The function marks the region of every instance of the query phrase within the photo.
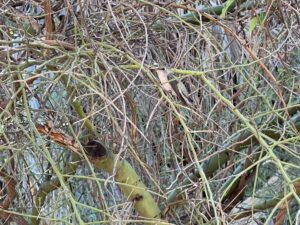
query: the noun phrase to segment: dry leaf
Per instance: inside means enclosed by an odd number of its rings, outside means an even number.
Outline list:
[[[171,95],[177,96],[176,92],[174,90],[171,85],[169,81],[168,76],[168,75],[172,72],[166,69],[157,69],[156,71],[158,75],[158,77],[162,85],[162,87],[165,91],[170,92],[173,94]]]

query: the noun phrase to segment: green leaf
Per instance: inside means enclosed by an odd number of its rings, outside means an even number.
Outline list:
[[[265,13],[260,13],[254,17],[251,18],[249,25],[249,31],[251,34],[253,30],[254,30],[257,25],[262,26],[263,26],[265,19]]]
[[[223,9],[222,10],[221,16],[220,14],[221,19],[225,18],[225,16],[230,9],[232,8],[235,1],[236,0],[228,0],[225,5]]]
[[[258,17],[256,16],[252,18],[251,18],[249,26],[249,32],[252,33],[252,32],[256,26],[258,22]]]
[[[258,16],[258,18],[259,24],[263,26],[265,19],[265,15],[266,17],[265,13],[260,13]]]
[[[0,124],[0,135],[4,134],[4,125],[2,124]]]

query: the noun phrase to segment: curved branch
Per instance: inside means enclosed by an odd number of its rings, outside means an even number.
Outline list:
[[[32,210],[32,215],[31,224],[34,225],[38,225],[40,220],[38,216],[43,205],[45,201],[47,194],[59,188],[61,185],[58,178],[53,179],[42,184],[35,198],[35,204]],[[79,156],[75,155],[77,154],[72,154],[72,159],[70,163],[68,163],[63,172],[65,174],[74,174],[79,164],[77,163],[79,160]]]
[[[117,182],[123,193],[129,200],[133,202],[135,208],[140,216],[147,218],[145,219],[157,220],[156,224],[164,224],[166,223],[160,220],[160,210],[158,206],[144,184],[131,165],[127,161],[123,161],[117,160],[116,155],[114,154],[101,143],[95,140],[91,140],[85,145],[83,145],[85,153],[89,158],[90,162],[97,168],[109,173],[114,176],[115,181]],[[81,156],[82,156],[82,152],[80,147],[73,138],[62,133],[60,133],[49,127],[41,125],[36,125],[37,129],[40,133],[48,135],[48,137],[58,144]],[[49,188],[50,191],[55,187],[48,186],[44,188]]]
[[[251,144],[255,144],[258,143],[257,139],[253,136],[250,131],[246,131],[239,135],[230,143],[225,144],[224,147],[225,150],[213,156],[207,160],[202,164],[203,170],[207,177],[210,177],[230,159],[230,153],[234,151],[234,152],[238,152],[244,149]],[[261,131],[263,134],[269,137],[274,140],[278,140],[281,136],[280,132],[269,129]],[[173,202],[181,191],[181,188],[176,188],[168,197],[167,202],[169,203]],[[191,180],[195,181],[199,179],[199,176],[195,173],[190,175],[189,179],[184,180],[182,186],[186,186],[186,185],[190,184]],[[300,120],[298,117],[294,117],[291,122],[298,131],[300,130]],[[296,113],[294,109],[290,112],[288,109],[290,115],[292,116],[292,113]]]

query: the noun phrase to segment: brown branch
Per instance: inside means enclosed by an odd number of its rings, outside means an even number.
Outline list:
[[[132,118],[131,133],[131,137],[133,142],[136,147],[137,143],[137,117],[136,108],[136,104],[129,94],[126,91],[124,94],[129,104],[131,111]]]
[[[7,193],[7,194],[6,198],[0,203],[0,220],[4,221],[4,223],[8,221],[13,221],[17,223],[19,225],[28,225],[27,221],[22,217],[22,216],[3,211],[1,209],[7,210],[13,201],[16,196],[16,194],[15,187],[16,183],[12,177],[8,176],[6,172],[0,171],[0,175],[2,178],[4,182],[4,187],[1,191],[0,189],[0,195],[3,195],[5,189]]]

